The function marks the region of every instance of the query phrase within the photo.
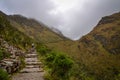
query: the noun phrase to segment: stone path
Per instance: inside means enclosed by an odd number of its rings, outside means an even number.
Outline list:
[[[26,67],[24,68],[18,73],[12,77],[12,80],[44,80],[43,77],[44,72],[42,67],[42,63],[38,60],[37,55],[37,54],[34,48],[32,48],[30,49],[28,54],[26,54],[25,59]]]

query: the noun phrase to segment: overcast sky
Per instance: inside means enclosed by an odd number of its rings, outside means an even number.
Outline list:
[[[27,17],[34,18],[42,22],[50,27],[54,27],[60,30],[66,36],[72,39],[77,39],[86,34],[92,30],[101,18],[102,17],[108,15],[110,15],[116,12],[119,12],[120,10],[120,0],[0,0],[0,10],[8,14],[20,14]]]

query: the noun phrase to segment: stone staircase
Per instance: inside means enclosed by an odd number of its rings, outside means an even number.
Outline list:
[[[32,51],[33,52],[31,52],[27,54],[26,53],[25,59],[26,67],[22,70],[19,72],[24,73],[37,72],[43,72],[43,68],[41,68],[42,64],[38,59],[37,57],[38,55],[36,53]]]
[[[33,48],[31,48],[25,56],[25,64],[26,64],[25,68],[22,69],[19,73],[12,77],[12,80],[44,80],[43,77],[44,71],[42,67],[43,67],[42,63],[38,60],[38,56],[35,49]]]

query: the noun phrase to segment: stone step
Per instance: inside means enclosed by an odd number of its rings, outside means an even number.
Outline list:
[[[19,72],[22,73],[26,73],[39,72],[43,72],[45,71],[41,68],[25,68]]]
[[[38,59],[36,58],[25,58],[25,62],[38,62]]]
[[[26,68],[40,68],[40,66],[38,65],[27,65]]]
[[[40,62],[26,62],[26,65],[42,65],[42,63]]]
[[[39,55],[35,54],[26,54],[27,55],[24,57],[29,58],[37,57]]]

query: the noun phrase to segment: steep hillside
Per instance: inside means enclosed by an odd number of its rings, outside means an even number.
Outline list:
[[[73,49],[76,49],[76,53],[77,52],[75,56],[73,55],[76,59],[77,58],[76,61],[79,62],[80,65],[84,67],[82,70],[86,71],[87,75],[96,79],[94,80],[119,80],[120,78],[120,13],[117,13],[110,16],[103,17],[95,28],[88,34],[84,36],[79,40],[77,42]],[[79,49],[79,53],[78,51]],[[119,79],[118,77],[119,75]],[[77,54],[77,57],[76,56]]]
[[[9,80],[10,76],[8,76],[8,73],[11,74],[17,71],[24,66],[23,56],[24,56],[26,51],[27,51],[28,48],[30,48],[32,43],[34,43],[34,40],[25,35],[25,34],[21,32],[10,24],[9,20],[7,20],[7,15],[2,12],[0,12],[0,80]]]
[[[30,46],[33,41],[32,39],[27,36],[23,33],[19,31],[15,28],[14,29],[14,25],[13,27],[7,19],[7,15],[1,12],[0,13],[0,38],[1,38],[8,42],[12,45],[16,46],[22,49],[23,47],[23,49],[28,47],[29,46]]]
[[[62,36],[64,35],[60,35],[56,33],[47,27],[46,28],[46,24],[45,26],[44,24],[37,21],[33,19],[29,19],[20,15],[11,15],[9,16],[8,17],[8,18],[13,26],[15,26],[17,29],[26,34],[32,38],[38,41],[38,42],[47,43],[52,43],[61,41],[65,40],[69,40],[66,38]]]

